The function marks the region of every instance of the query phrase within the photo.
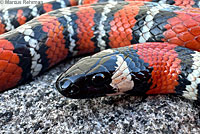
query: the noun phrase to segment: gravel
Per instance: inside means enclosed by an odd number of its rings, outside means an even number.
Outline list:
[[[192,102],[177,96],[171,95],[161,95],[145,97],[131,96],[125,96],[105,97],[93,99],[76,100],[65,98],[56,91],[54,83],[61,72],[62,72],[78,59],[70,60],[55,67],[44,74],[35,78],[35,80],[11,90],[5,92],[0,95],[0,133],[70,133],[75,134],[96,133],[136,133],[140,134],[151,133],[200,133],[199,107]]]

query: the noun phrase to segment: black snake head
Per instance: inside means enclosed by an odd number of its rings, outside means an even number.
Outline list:
[[[100,52],[92,56],[89,56],[80,60],[60,76],[57,81],[56,84],[58,91],[63,95],[70,98],[78,98],[76,99],[85,98],[91,98],[111,95],[126,94],[139,94],[137,95],[143,94],[148,90],[151,83],[149,82],[151,77],[151,68],[148,67],[149,65],[139,58],[138,54],[136,54],[136,50],[128,47],[124,47],[117,49],[108,49]]]
[[[114,50],[108,49],[94,55],[83,58],[80,60],[74,65],[62,74],[60,76],[57,80],[56,85],[56,87],[60,93],[66,97],[77,99],[84,98],[91,98],[105,96],[109,94],[113,94],[117,92],[110,84],[111,84],[112,79],[111,79],[113,74],[112,74],[116,69],[116,63],[117,59],[116,55],[117,54],[112,51]]]

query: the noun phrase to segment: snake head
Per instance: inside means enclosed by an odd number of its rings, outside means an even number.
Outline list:
[[[110,49],[108,49],[96,54],[95,55],[86,57],[81,59],[75,64],[70,68],[62,74],[59,77],[56,82],[56,87],[59,92],[66,97],[76,99],[91,98],[105,96],[108,94],[112,94],[116,92],[112,87],[110,84],[112,80],[111,78],[112,76],[112,72],[116,69],[114,66],[116,62],[116,60],[115,53]]]
[[[76,99],[85,98],[92,98],[97,97],[114,95],[123,94],[144,94],[149,87],[149,83],[148,82],[151,77],[151,72],[148,64],[144,63],[144,61],[140,59],[138,55],[134,49],[128,47],[124,47],[119,49],[108,49],[100,52],[92,56],[89,56],[80,60],[74,65],[61,75],[56,82],[56,86],[59,92],[63,95],[70,98],[78,98]],[[147,87],[145,90],[142,88]]]

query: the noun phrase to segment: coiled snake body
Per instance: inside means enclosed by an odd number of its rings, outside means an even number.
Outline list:
[[[11,31],[0,35],[0,90],[3,91],[25,82],[35,76],[45,71],[65,58],[77,55],[97,52],[106,49],[108,49],[99,53],[81,60],[58,78],[57,85],[58,90],[65,96],[73,98],[83,98],[126,93],[129,94],[140,94],[175,93],[194,100],[199,100],[200,76],[199,50],[200,48],[200,9],[191,7],[198,7],[200,1],[188,1],[189,8],[170,5],[169,4],[176,4],[181,1],[169,1],[165,4],[151,2],[135,1],[131,2],[129,1],[117,2],[111,1],[109,2],[62,8],[45,14],[40,16],[32,11],[32,15],[39,16],[12,31],[16,26],[11,24],[22,24],[27,21],[23,10],[17,10],[17,19],[16,23],[8,18],[9,11],[5,10],[0,13],[1,20],[0,27],[2,33],[11,30]],[[69,5],[76,5],[79,1],[68,1]],[[51,6],[47,6],[43,12],[52,10]],[[68,5],[64,3],[56,7],[58,8]],[[143,43],[127,47],[122,47],[136,43]],[[156,43],[145,43],[147,42],[158,42]],[[93,3],[98,1],[89,1]],[[107,48],[118,48],[116,49],[110,49]]]

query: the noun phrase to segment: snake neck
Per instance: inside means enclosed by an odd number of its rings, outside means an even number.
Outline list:
[[[126,93],[134,95],[155,94],[167,94],[171,93],[180,95],[188,99],[195,100],[199,100],[200,78],[200,63],[199,61],[200,53],[186,48],[174,45],[166,46],[168,45],[160,45],[158,42],[159,46],[154,43],[143,43],[145,44],[135,45],[131,47],[127,47],[116,49],[118,51],[123,54],[125,58],[123,64],[121,67],[126,65],[129,71],[129,74],[133,82],[133,86],[131,90],[124,91]]]

